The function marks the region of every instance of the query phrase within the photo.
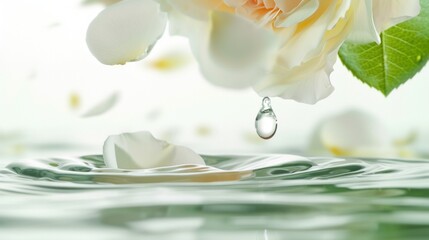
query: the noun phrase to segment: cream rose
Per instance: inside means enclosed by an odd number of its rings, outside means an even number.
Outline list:
[[[189,38],[193,53],[198,61],[200,69],[206,79],[217,85],[233,88],[253,87],[259,95],[292,99],[300,102],[312,104],[328,96],[333,90],[329,77],[337,57],[338,49],[344,41],[352,41],[361,43],[380,42],[379,32],[419,14],[420,9],[419,0],[157,0],[125,0],[108,7],[95,18],[88,28],[87,41],[90,50],[99,61],[106,64],[122,64],[128,61],[138,60],[146,56],[163,32],[168,19],[171,34],[181,35]]]

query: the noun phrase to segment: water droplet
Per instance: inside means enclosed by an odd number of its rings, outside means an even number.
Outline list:
[[[418,62],[420,62],[422,58],[422,56],[421,55],[417,55],[416,60]]]
[[[276,132],[277,128],[277,119],[271,106],[271,101],[269,97],[265,97],[262,101],[262,106],[256,117],[255,124],[256,131],[259,136],[264,139],[269,139],[273,137]]]

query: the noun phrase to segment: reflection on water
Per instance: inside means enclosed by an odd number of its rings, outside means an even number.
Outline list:
[[[318,158],[308,159],[290,156],[203,156],[209,167],[186,166],[133,171],[129,170],[106,169],[101,156],[87,156],[82,158],[58,159],[45,159],[12,163],[0,171],[0,239],[51,239],[55,238],[70,239],[262,239],[427,239],[429,232],[429,161],[374,159],[344,159]]]

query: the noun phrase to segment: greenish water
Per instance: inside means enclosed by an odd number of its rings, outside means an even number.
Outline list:
[[[376,159],[362,159],[304,158],[282,155],[278,156],[203,156],[210,167],[202,168],[187,166],[149,170],[125,170],[105,169],[101,155],[66,159],[43,159],[13,163],[0,170],[0,239],[193,239],[313,239],[429,239],[429,161]]]

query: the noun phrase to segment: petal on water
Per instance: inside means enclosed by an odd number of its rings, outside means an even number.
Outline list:
[[[197,154],[188,148],[171,144],[167,142],[154,138],[151,133],[142,131],[144,132],[128,133],[122,133],[124,134],[110,136],[104,143],[103,152],[105,162],[107,167],[113,168],[130,169],[143,169],[181,165],[188,164],[205,165],[204,160]]]

